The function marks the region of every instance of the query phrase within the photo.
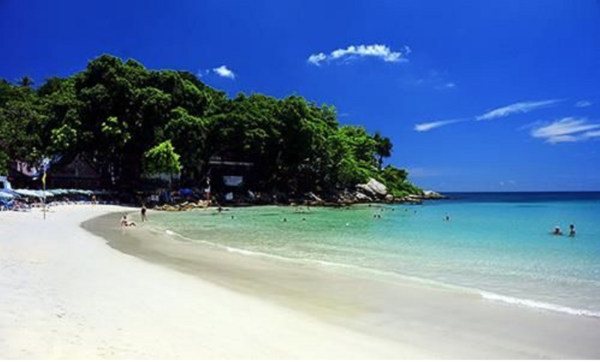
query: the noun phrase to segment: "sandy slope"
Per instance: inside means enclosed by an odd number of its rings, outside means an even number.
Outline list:
[[[120,211],[119,207],[103,206],[66,206],[55,208],[45,222],[39,210],[28,213],[0,213],[0,358],[391,358],[417,358],[425,356],[422,351],[398,343],[372,337],[321,322],[254,297],[243,295],[208,283],[196,278],[131,257],[106,246],[105,241],[79,228],[81,221],[109,212]]]

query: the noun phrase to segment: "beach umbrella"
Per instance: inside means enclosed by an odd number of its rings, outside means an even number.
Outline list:
[[[12,190],[18,194],[18,195],[28,197],[41,197],[37,190],[18,189]]]
[[[39,191],[40,197],[53,197],[54,195],[54,194],[48,191]]]
[[[5,199],[11,199],[15,197],[13,194],[1,191],[0,192],[0,198]]]
[[[103,191],[99,190],[101,191],[93,191],[93,194],[98,195],[108,195],[112,194],[111,192],[107,191]]]
[[[190,196],[194,196],[194,191],[188,188],[184,188],[179,190],[179,194],[184,197]]]
[[[69,193],[68,192],[66,189],[51,189],[46,191],[51,193],[55,196],[65,195]]]

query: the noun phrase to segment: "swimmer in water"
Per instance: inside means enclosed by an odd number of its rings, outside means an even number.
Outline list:
[[[570,226],[569,237],[574,237],[576,236],[576,232],[574,224],[571,224]]]
[[[554,229],[552,233],[554,235],[558,236],[562,236],[563,234],[563,233],[558,225],[554,228]]]

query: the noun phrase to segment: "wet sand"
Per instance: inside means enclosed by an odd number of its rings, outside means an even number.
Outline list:
[[[483,359],[538,358],[600,358],[600,318],[576,316],[489,301],[475,293],[423,284],[410,280],[352,270],[287,262],[253,255],[245,255],[205,244],[186,241],[145,226],[133,229],[123,229],[116,226],[119,215],[112,214],[86,221],[81,225],[87,230],[107,240],[110,246],[122,252],[239,293],[250,296],[334,326],[398,346],[409,346],[431,358],[479,358]]]
[[[428,358],[436,355],[409,345],[372,336],[325,322],[321,319],[274,303],[266,296],[262,297],[223,287],[202,278],[209,273],[189,270],[183,272],[155,263],[150,263],[107,246],[105,240],[82,229],[80,223],[107,213],[132,211],[120,206],[75,206],[54,207],[45,221],[38,210],[28,213],[0,212],[0,359],[307,359]],[[118,219],[110,217],[102,227],[119,232]],[[144,229],[125,231],[130,235]],[[251,283],[253,277],[249,274],[245,283]],[[136,248],[142,253],[144,243]],[[221,265],[224,274],[228,266]]]

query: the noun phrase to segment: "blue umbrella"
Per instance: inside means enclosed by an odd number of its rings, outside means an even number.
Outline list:
[[[15,197],[13,194],[1,191],[0,192],[0,198],[3,199],[11,199]]]
[[[180,195],[185,197],[189,196],[193,196],[194,195],[194,191],[188,188],[183,188],[185,189],[180,189],[179,192]]]

